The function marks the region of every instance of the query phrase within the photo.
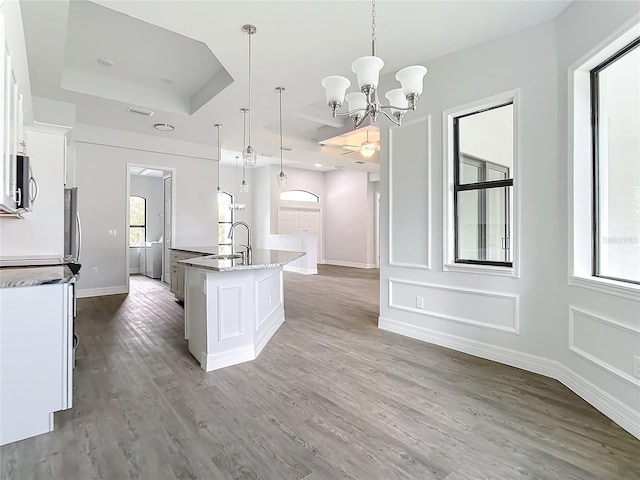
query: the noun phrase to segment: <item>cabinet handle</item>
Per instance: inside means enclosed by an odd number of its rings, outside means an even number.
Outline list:
[[[17,188],[15,192],[14,198],[13,202],[18,206],[22,203],[22,192],[20,188]]]

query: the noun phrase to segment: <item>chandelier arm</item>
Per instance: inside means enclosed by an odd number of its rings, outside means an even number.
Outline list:
[[[367,110],[367,108],[359,108],[361,109],[357,109],[347,112],[339,112],[335,111],[335,113],[334,117],[341,117],[350,116],[358,112],[363,112]]]
[[[354,129],[356,129],[360,127],[364,121],[369,115],[369,114],[368,110],[367,112],[359,121],[355,122],[354,127]]]
[[[410,111],[415,110],[415,108],[409,107],[397,107],[390,105],[386,106],[382,106],[381,104],[380,109],[393,109],[401,111]]]
[[[380,111],[393,123],[398,126],[402,125],[401,124],[400,122],[391,117],[388,113],[383,110]]]

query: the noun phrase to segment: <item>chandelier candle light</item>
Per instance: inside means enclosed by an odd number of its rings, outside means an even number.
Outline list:
[[[287,185],[287,177],[283,171],[283,144],[282,121],[282,94],[285,89],[284,87],[278,87],[274,90],[279,93],[279,122],[280,144],[280,172],[277,178],[278,185],[282,188]]]
[[[257,154],[255,150],[251,145],[251,37],[258,31],[254,25],[247,24],[243,26],[243,30],[248,36],[248,46],[249,44],[248,53],[248,105],[249,119],[248,140],[248,144],[242,153],[244,165],[249,166],[254,166],[256,163]]]
[[[385,96],[391,105],[381,105],[378,99],[377,90],[379,79],[379,74],[384,65],[383,60],[375,55],[376,29],[376,9],[375,0],[372,0],[372,55],[359,58],[352,63],[352,71],[356,74],[360,91],[344,95],[351,83],[347,78],[339,76],[330,76],[323,79],[322,84],[326,92],[326,100],[332,112],[332,117],[348,116],[353,120],[356,130],[368,116],[374,123],[379,114],[383,113],[390,121],[399,126],[403,117],[407,111],[416,109],[416,103],[423,90],[423,79],[428,70],[422,65],[406,67],[397,72],[395,78],[401,83],[401,87],[387,92]],[[345,113],[336,112],[342,105],[346,99],[349,111]],[[390,110],[391,115],[384,110]]]

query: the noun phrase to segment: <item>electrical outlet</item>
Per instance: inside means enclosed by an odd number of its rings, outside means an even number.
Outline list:
[[[633,359],[634,363],[633,364],[633,373],[635,377],[640,378],[640,356],[635,356],[634,354]]]
[[[98,267],[93,267],[91,270],[91,271],[93,275],[97,275],[98,273]]]
[[[269,304],[272,305],[273,301],[273,297],[271,293],[269,296]]]
[[[424,298],[420,296],[417,296],[416,299],[416,307],[420,309],[423,309],[424,307]]]
[[[115,237],[117,233],[118,232],[114,229],[109,229],[108,231],[108,235],[112,237]]]

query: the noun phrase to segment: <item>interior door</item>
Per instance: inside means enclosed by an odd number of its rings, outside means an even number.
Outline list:
[[[164,220],[163,235],[164,242],[163,251],[163,272],[162,279],[164,283],[169,283],[171,278],[171,265],[170,248],[172,244],[172,178],[170,174],[169,176],[164,177],[164,209],[163,216]]]

